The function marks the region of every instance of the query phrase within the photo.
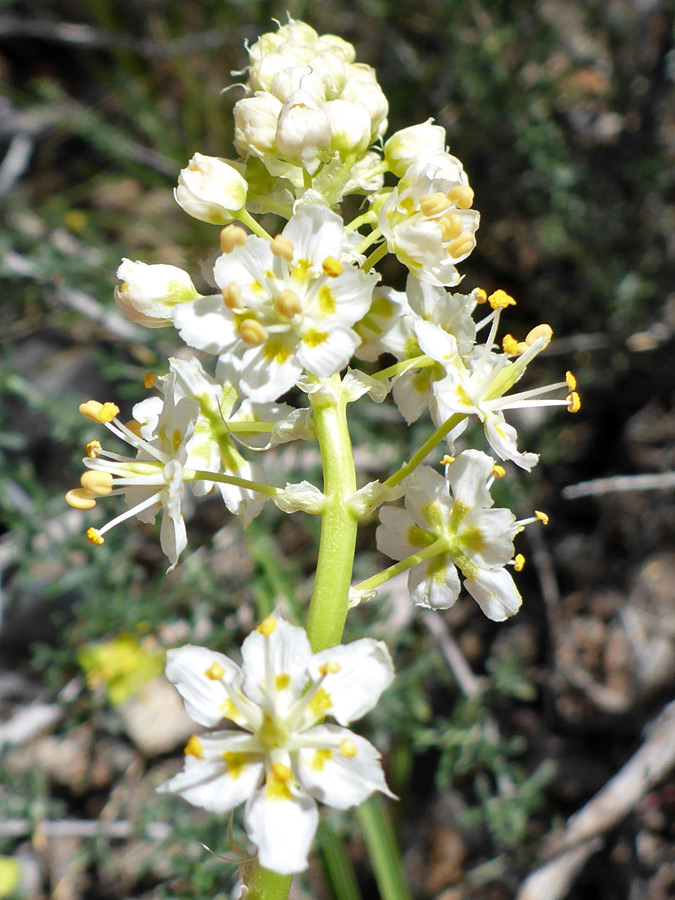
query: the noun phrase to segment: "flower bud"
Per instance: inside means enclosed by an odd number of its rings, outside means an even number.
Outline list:
[[[235,213],[245,206],[247,191],[247,183],[235,168],[225,160],[196,153],[190,161],[188,167],[182,170],[174,194],[177,202],[184,210],[197,219],[213,224],[223,225],[232,221]]]
[[[270,93],[259,92],[255,96],[238,101],[234,107],[234,120],[235,126],[234,141],[237,151],[243,156],[248,156],[251,152],[260,157],[264,154],[273,152],[275,148],[275,140],[278,116],[282,108],[282,103]]]
[[[331,127],[326,113],[306,91],[298,90],[293,93],[284,104],[279,116],[276,135],[277,146],[290,161],[299,161],[309,173],[313,174],[319,166],[320,156],[329,148],[331,140]]]
[[[399,177],[403,176],[410,165],[423,154],[440,153],[444,151],[446,135],[445,129],[440,126],[432,124],[433,119],[428,119],[426,122],[400,130],[387,140],[384,145],[384,151],[385,159],[391,172]]]
[[[333,100],[326,103],[324,108],[329,120],[332,135],[330,149],[338,154],[343,158],[350,154],[362,155],[368,147],[371,139],[371,119],[364,106],[341,100]]]
[[[123,259],[116,276],[124,282],[115,291],[115,301],[124,315],[134,323],[153,328],[166,326],[172,324],[172,310],[175,305],[196,299],[199,295],[187,273],[175,266],[162,264],[152,265]]]

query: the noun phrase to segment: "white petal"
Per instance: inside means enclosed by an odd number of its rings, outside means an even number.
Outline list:
[[[539,457],[536,453],[519,451],[517,447],[517,434],[516,429],[504,420],[500,413],[486,416],[485,423],[485,432],[489,443],[498,456],[504,459],[509,459],[522,468],[529,471],[537,464]]]
[[[410,488],[406,493],[405,501],[406,507],[417,525],[436,534],[441,534],[448,523],[452,507],[452,502],[449,496],[448,485],[444,477],[430,466],[420,466],[413,474],[410,480]]]
[[[372,744],[362,737],[344,728],[332,725],[319,725],[302,735],[300,739],[310,741],[310,746],[300,749],[298,753],[297,775],[304,789],[322,803],[341,809],[345,809],[361,804],[373,791],[378,790],[394,798],[387,786],[380,761],[380,754]],[[347,753],[342,752],[341,746]]]
[[[234,321],[231,312],[224,304],[221,295],[213,297],[202,297],[197,300],[175,306],[173,313],[173,321],[182,338],[189,346],[215,354],[222,353],[231,348],[238,338]]]
[[[448,555],[443,555],[418,565],[411,569],[408,578],[408,587],[412,602],[416,605],[437,609],[451,608],[456,601],[460,588],[458,573],[454,565]]]
[[[327,377],[339,371],[347,365],[356,349],[360,343],[360,339],[356,332],[345,326],[331,323],[326,326],[328,330],[324,331],[318,331],[312,328],[301,337],[297,347],[297,357],[301,365],[309,372],[320,377]],[[317,343],[317,334],[321,335],[322,339]]]
[[[187,645],[167,652],[166,676],[176,687],[183,698],[187,713],[196,722],[206,727],[212,727],[222,722],[223,718],[222,705],[227,696],[224,688],[220,681],[207,678],[206,673],[215,663],[223,668],[228,683],[239,684],[243,678],[239,666],[223,654],[193,645]]]
[[[326,257],[341,259],[343,238],[343,222],[337,214],[320,205],[306,205],[299,208],[297,212],[290,220],[282,232],[284,236],[290,238],[294,246],[294,260],[308,259],[321,271],[321,264]]]
[[[420,549],[411,544],[408,537],[410,529],[415,525],[408,511],[397,507],[384,506],[380,510],[380,518],[381,524],[376,531],[376,544],[379,551],[393,559],[400,560],[405,558]]]
[[[502,621],[516,613],[520,607],[522,599],[510,574],[503,567],[493,570],[481,569],[474,579],[465,579],[464,586],[478,603],[485,615],[493,621]]]
[[[289,354],[285,361],[279,362],[276,356],[271,359],[266,355],[265,344],[246,351],[242,359],[241,387],[251,401],[263,403],[270,402],[275,400],[295,385],[298,378],[302,371],[302,366],[295,353],[295,339],[293,335],[287,339]]]
[[[343,725],[347,724],[359,718],[375,706],[380,696],[393,680],[394,674],[393,664],[388,650],[383,642],[365,638],[345,645],[340,645],[316,653],[312,659],[310,667],[314,680],[318,681],[321,676],[321,669],[331,662],[339,665],[339,670],[326,675],[322,682],[322,687],[330,697],[331,705],[327,712]]]
[[[448,467],[446,477],[452,489],[453,498],[468,509],[492,507],[493,500],[486,486],[486,482],[493,472],[494,460],[485,453],[475,450],[467,450],[459,455]]]
[[[395,381],[392,394],[395,402],[407,424],[411,424],[417,420],[423,412],[429,408],[430,402],[434,396],[431,389],[433,374],[431,368],[424,368],[418,371],[409,370],[400,375]]]
[[[513,539],[518,530],[515,517],[510,510],[502,508],[487,509],[470,513],[463,519],[458,537],[461,543],[463,531],[468,531],[470,540],[463,548],[473,563],[481,567],[504,566],[514,555]]]
[[[244,691],[254,702],[261,703],[270,693],[285,707],[296,698],[304,689],[309,679],[308,666],[312,656],[310,644],[304,629],[290,624],[278,615],[274,615],[276,626],[274,631],[267,637],[257,630],[252,631],[242,645],[241,649],[245,679]],[[282,689],[278,689],[278,676],[288,676],[286,686]]]
[[[244,823],[250,839],[258,846],[260,866],[280,874],[289,874],[302,871],[307,867],[307,856],[318,825],[318,810],[312,798],[303,793],[298,793],[289,799],[284,799],[268,796],[266,786],[252,796],[247,804],[244,817]]]

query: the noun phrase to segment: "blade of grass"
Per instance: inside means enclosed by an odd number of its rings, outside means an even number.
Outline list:
[[[357,814],[368,851],[374,875],[377,882],[381,900],[411,900],[411,896],[404,872],[400,853],[392,824],[383,802],[380,798],[372,798],[358,807]]]
[[[354,870],[343,840],[326,821],[322,819],[318,832],[317,839],[322,858],[325,874],[334,900],[362,900]]]

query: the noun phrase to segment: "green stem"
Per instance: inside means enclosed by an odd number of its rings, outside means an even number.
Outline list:
[[[441,537],[425,548],[403,559],[353,587],[354,592],[369,591],[374,589],[399,574],[424,561],[447,551],[448,545],[446,538]]]
[[[383,900],[412,900],[403,869],[400,853],[390,818],[386,815],[383,801],[379,798],[371,798],[358,808],[357,813],[380,895]]]
[[[460,423],[467,415],[458,412],[445,421],[424,443],[411,458],[409,462],[401,467],[397,472],[384,482],[385,487],[393,487],[397,485],[415,469],[448,433]]]
[[[422,368],[437,365],[436,361],[424,355],[405,360],[392,365],[372,375],[372,379],[383,380],[394,376],[413,368]]]
[[[236,213],[237,219],[244,225],[246,225],[254,234],[267,240],[271,240],[271,237],[265,230],[250,214],[244,207]]]
[[[314,426],[321,454],[324,478],[323,492],[326,499],[321,516],[322,524],[313,594],[308,613],[306,630],[314,653],[340,643],[348,610],[348,596],[352,573],[358,518],[349,507],[348,500],[356,490],[356,478],[353,455],[346,414],[346,402],[343,398],[339,374],[325,380],[340,400],[332,400],[322,391],[309,395],[314,411]]]
[[[356,217],[344,227],[350,230],[356,230],[364,224],[374,224],[377,220],[377,216],[374,211],[370,210]]]
[[[249,876],[247,900],[287,900],[291,884],[292,876],[279,874],[263,868],[256,860]]]
[[[370,254],[361,266],[364,271],[368,271],[371,269],[387,254],[388,250],[387,243],[383,242]]]
[[[229,484],[270,496],[274,496],[283,492],[283,489],[269,485],[252,481],[234,476],[227,475],[223,473],[217,473],[201,470],[184,470],[184,481],[206,481]]]

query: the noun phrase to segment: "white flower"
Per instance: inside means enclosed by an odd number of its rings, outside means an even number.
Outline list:
[[[471,208],[473,194],[461,163],[448,153],[435,153],[421,158],[409,166],[404,176],[381,207],[378,218],[378,224],[387,242],[388,249],[421,280],[438,285],[456,285],[461,279],[455,265],[467,257],[475,246],[475,232],[479,223],[479,214]]]
[[[188,714],[199,724],[210,729],[224,724],[226,729],[192,737],[185,748],[185,769],[158,789],[180,794],[188,802],[222,814],[245,802],[244,824],[251,840],[258,846],[260,866],[284,875],[303,870],[319,819],[315,799],[342,810],[360,804],[376,789],[390,796],[376,750],[368,741],[344,727],[370,710],[393,678],[392,663],[384,643],[364,639],[313,654],[304,630],[289,624],[277,616],[269,616],[242,644],[242,667],[223,655],[195,645],[169,651],[166,673],[182,695]],[[323,724],[327,714],[340,724]]]
[[[276,143],[279,149],[289,161],[302,166],[310,174],[315,173],[331,143],[331,126],[326,112],[307,91],[297,90],[292,93],[283,105],[278,118],[276,134]]]
[[[274,95],[266,92],[260,92],[251,97],[242,99],[234,105],[234,120],[235,124],[234,141],[236,149],[243,157],[252,153],[260,159],[266,154],[276,153],[276,134],[278,117],[283,105]]]
[[[410,165],[421,157],[430,154],[443,153],[445,149],[446,135],[444,127],[432,124],[434,120],[430,118],[426,122],[399,130],[392,135],[384,144],[384,157],[392,173],[400,178],[405,174]]]
[[[162,264],[150,265],[140,262],[123,259],[116,276],[124,282],[115,289],[115,301],[125,316],[133,322],[152,328],[167,326],[172,324],[172,309],[177,304],[196,299],[199,295],[187,273],[175,266]]]
[[[405,509],[384,507],[380,510],[381,523],[376,532],[378,550],[399,561],[435,545],[437,552],[410,569],[408,584],[412,600],[417,605],[435,608],[447,608],[455,604],[460,588],[458,568],[464,577],[464,586],[478,603],[487,617],[495,621],[501,621],[514,614],[521,605],[521,597],[505,565],[513,561],[513,539],[522,527],[508,509],[491,509],[493,501],[489,489],[494,472],[494,461],[481,451],[467,450],[447,466],[445,479],[431,467],[421,466],[410,478],[410,487],[405,496]]]
[[[195,153],[187,167],[181,170],[174,194],[179,205],[192,216],[207,223],[224,225],[232,221],[235,214],[245,206],[247,191],[247,182],[231,164],[224,160]]]
[[[225,298],[203,298],[177,307],[174,322],[184,340],[191,346],[216,354],[233,354],[241,359],[240,387],[252,402],[273,401],[293,386],[304,371],[321,378],[334,374],[346,366],[359,342],[359,337],[351,327],[367,310],[377,274],[364,272],[341,261],[344,242],[342,219],[323,206],[301,206],[274,242],[254,237],[218,259],[215,266],[215,278]]]

